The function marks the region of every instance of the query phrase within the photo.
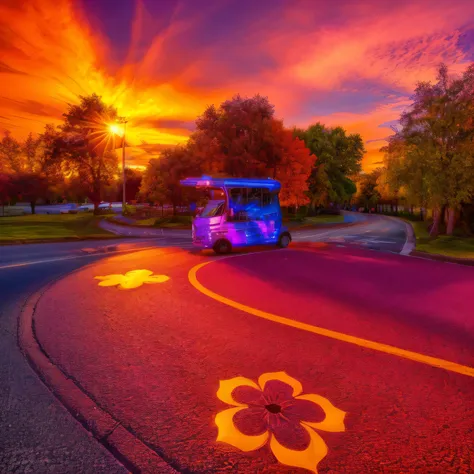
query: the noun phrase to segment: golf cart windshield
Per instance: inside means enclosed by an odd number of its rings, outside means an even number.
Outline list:
[[[221,200],[209,200],[200,214],[200,217],[213,217],[222,215],[224,213],[225,205],[225,201]]]

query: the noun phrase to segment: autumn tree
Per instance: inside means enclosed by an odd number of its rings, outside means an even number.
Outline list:
[[[293,207],[297,208],[308,203],[308,181],[315,158],[306,146],[304,141],[294,136],[292,130],[285,129],[281,121],[273,120],[272,135],[271,141],[272,145],[272,152],[270,156],[274,159],[267,160],[265,168],[267,171],[266,175],[276,179],[281,182],[280,201],[283,206]],[[267,138],[267,144],[271,140]]]
[[[6,173],[0,173],[0,204],[2,207],[2,215],[5,215],[4,208],[5,205],[9,204],[12,197],[13,192],[13,188],[10,175]]]
[[[145,170],[141,183],[139,194],[140,198],[150,203],[162,205],[168,201],[168,188],[165,179],[166,179],[165,172],[160,159],[155,158],[150,160]]]
[[[142,178],[142,172],[135,169],[129,168],[125,168],[126,186],[126,201],[128,202],[136,199],[140,189]],[[122,196],[123,186],[123,181],[121,175],[116,184],[116,193],[118,196]]]
[[[267,98],[259,95],[249,98],[238,95],[222,103],[219,107],[209,106],[196,121],[196,131],[191,137],[189,146],[193,149],[193,155],[202,163],[202,167],[211,174],[224,174],[228,176],[263,176],[276,173],[278,157],[278,149],[275,144],[275,130],[274,107]]]
[[[63,178],[60,165],[51,153],[51,137],[57,138],[58,134],[52,125],[47,125],[44,132],[35,138],[31,132],[23,142],[17,141],[8,132],[0,143],[0,156],[5,165],[3,169],[10,174],[10,188],[9,193],[29,202],[34,215],[36,204],[40,199],[48,199],[58,190],[57,185]]]
[[[50,182],[47,176],[43,173],[37,173],[26,171],[14,174],[11,178],[12,188],[19,199],[26,201],[30,204],[32,214],[35,214],[35,211],[38,200],[47,196],[50,189]]]
[[[311,156],[303,141],[293,136],[293,132],[283,127],[283,122],[274,118],[274,107],[267,98],[259,95],[249,98],[238,95],[218,106],[210,105],[196,121],[196,130],[186,145],[164,150],[159,161],[151,160],[145,173],[140,193],[142,198],[148,195],[153,201],[162,202],[167,199],[175,207],[184,200],[183,190],[178,181],[188,176],[205,173],[215,176],[268,177],[279,179],[282,183],[282,204],[298,206],[307,202],[307,182],[315,157]]]
[[[111,184],[118,171],[117,157],[114,149],[113,140],[109,131],[109,124],[114,122],[118,116],[115,108],[107,105],[103,102],[100,96],[93,94],[91,96],[81,97],[79,105],[69,105],[67,112],[63,115],[64,121],[60,128],[61,133],[59,138],[54,141],[54,156],[62,158],[66,164],[69,173],[79,178],[89,199],[94,203],[94,210],[97,211],[102,198],[105,187]]]
[[[198,161],[190,153],[187,146],[178,145],[174,147],[168,148],[162,151],[160,158],[151,160],[144,174],[140,191],[140,194],[144,199],[161,204],[168,202],[173,205],[173,214],[175,214],[179,205],[185,204],[185,196],[186,192],[180,184],[180,180],[190,176],[197,176],[201,174],[202,170]]]
[[[5,131],[2,139],[0,142],[0,172],[11,173],[21,172],[23,170],[22,155],[22,151],[20,142],[13,137],[9,131]]]

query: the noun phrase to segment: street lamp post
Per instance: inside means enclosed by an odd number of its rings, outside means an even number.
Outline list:
[[[128,121],[124,118],[121,118],[117,121],[123,125],[122,150],[122,168],[123,190],[122,213],[126,212],[125,211],[126,203],[126,185],[125,162],[125,147],[126,129],[126,125]]]

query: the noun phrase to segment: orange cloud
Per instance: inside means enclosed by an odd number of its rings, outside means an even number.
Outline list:
[[[276,1],[273,9],[269,10],[257,2],[249,9],[233,7],[230,2],[211,1],[199,3],[181,0],[164,16],[159,10],[166,2],[136,2],[127,49],[121,60],[116,59],[117,44],[105,32],[100,21],[77,0],[3,0],[0,6],[0,129],[9,129],[21,139],[31,132],[40,132],[46,123],[59,124],[67,103],[76,103],[79,95],[98,94],[130,120],[127,126],[127,162],[142,165],[165,146],[185,142],[190,133],[192,121],[210,104],[221,102],[236,93],[267,95],[276,106],[276,113],[289,125],[307,125],[316,120],[331,125],[340,125],[363,136],[368,152],[363,165],[368,170],[381,160],[378,150],[392,131],[380,125],[397,119],[402,109],[409,105],[409,96],[418,80],[434,80],[438,62],[445,61],[453,72],[461,72],[474,57],[474,2],[463,0],[449,3],[437,0],[414,2],[354,2],[350,0],[330,3],[301,0],[288,3]]]

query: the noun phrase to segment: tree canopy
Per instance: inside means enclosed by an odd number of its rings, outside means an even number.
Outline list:
[[[310,199],[313,205],[320,205],[329,201],[337,203],[348,202],[356,191],[356,185],[351,178],[361,172],[361,162],[365,151],[362,138],[359,134],[349,134],[341,127],[329,128],[319,122],[304,129],[295,128],[294,135],[304,141],[307,147],[317,160],[313,167],[308,183]]]
[[[433,208],[433,225],[431,231],[434,235],[438,233],[440,221],[445,216],[445,210],[448,217],[447,234],[453,233],[456,215],[460,211],[462,204],[473,200],[474,194],[474,66],[469,67],[461,77],[451,77],[446,66],[442,65],[439,69],[436,83],[424,82],[419,83],[412,98],[413,102],[410,108],[402,114],[400,121],[401,129],[390,138],[388,146],[384,148],[388,180],[393,189],[406,188],[407,198],[415,205]]]

